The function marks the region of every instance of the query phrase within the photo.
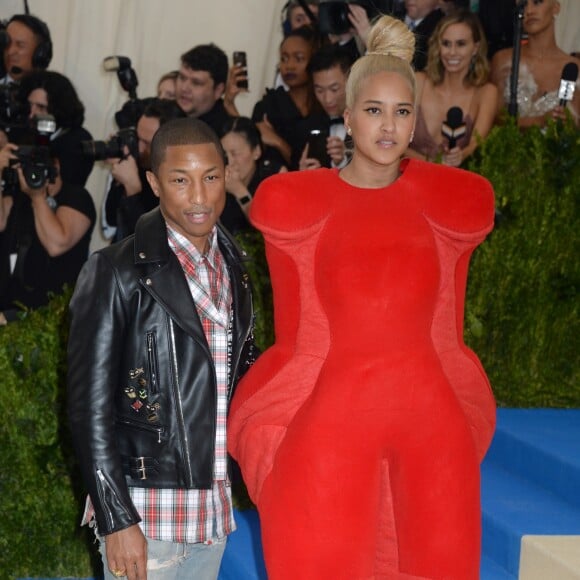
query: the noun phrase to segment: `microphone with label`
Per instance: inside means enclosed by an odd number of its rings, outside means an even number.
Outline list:
[[[447,117],[442,126],[442,134],[448,139],[449,145],[449,149],[453,149],[456,145],[458,139],[465,135],[466,130],[466,126],[463,120],[463,113],[461,108],[455,106],[450,108],[447,113]]]
[[[563,67],[558,94],[559,101],[559,105],[563,107],[569,102],[573,100],[578,74],[578,65],[573,62],[569,62]]]

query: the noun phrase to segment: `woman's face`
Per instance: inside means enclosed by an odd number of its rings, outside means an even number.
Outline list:
[[[528,0],[524,8],[523,23],[525,31],[529,34],[533,35],[543,31],[553,26],[554,18],[559,13],[560,4],[554,0]]]
[[[294,36],[290,36],[284,40],[281,46],[280,53],[280,72],[283,79],[287,86],[291,88],[301,87],[309,83],[309,75],[307,71],[307,67],[311,56],[311,46],[305,39]]]
[[[472,58],[476,55],[479,48],[479,43],[474,42],[472,31],[468,25],[464,23],[456,23],[448,26],[441,35],[439,41],[440,58],[445,70],[450,73],[462,73],[467,74]]]
[[[231,132],[223,136],[221,141],[228,158],[228,165],[230,169],[237,173],[241,181],[247,186],[251,179],[256,169],[256,163],[260,156],[261,152],[259,146],[252,148],[246,139],[241,133]]]
[[[28,104],[30,109],[29,118],[33,119],[32,118],[37,115],[46,115],[48,112],[48,96],[46,90],[42,88],[37,88],[30,92],[28,99]]]
[[[157,97],[161,99],[166,99],[175,100],[176,96],[176,84],[175,80],[171,78],[168,78],[159,83],[157,91]]]
[[[369,77],[362,82],[352,108],[345,111],[345,125],[351,129],[355,148],[355,154],[369,166],[383,167],[398,163],[408,147],[415,124],[415,113],[414,98],[411,87],[407,79],[395,72],[380,72]]]

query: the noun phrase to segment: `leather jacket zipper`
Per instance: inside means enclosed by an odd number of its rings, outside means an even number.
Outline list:
[[[158,362],[156,338],[156,333],[151,331],[146,334],[148,365],[149,369],[150,387],[150,391],[153,395],[158,393]]]
[[[247,327],[243,340],[240,342],[240,346],[238,350],[237,357],[235,364],[232,364],[231,374],[229,383],[228,388],[228,400],[230,400],[233,389],[233,382],[237,374],[240,362],[241,356],[252,329],[253,325],[254,312],[253,308],[253,304],[254,303],[250,302],[250,322]]]
[[[134,429],[147,431],[149,432],[156,433],[158,436],[157,442],[161,444],[161,436],[166,431],[164,427],[155,426],[143,423],[137,423],[133,421],[128,420],[124,418],[118,418],[117,422]]]
[[[174,380],[173,384],[174,388],[174,395],[176,403],[177,418],[181,433],[181,438],[183,443],[182,448],[182,454],[185,460],[188,478],[189,483],[193,483],[193,478],[187,433],[185,427],[185,423],[183,415],[182,400],[181,400],[179,383],[180,381],[179,370],[176,355],[175,337],[173,321],[170,318],[169,322],[170,338],[171,360],[173,367],[173,372]]]

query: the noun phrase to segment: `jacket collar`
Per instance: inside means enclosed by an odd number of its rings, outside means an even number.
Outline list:
[[[200,343],[207,346],[207,342],[184,274],[179,261],[168,245],[166,223],[158,207],[142,216],[137,222],[134,239],[134,256],[135,264],[144,266],[140,280],[141,284],[163,307],[177,324]],[[242,340],[243,333],[241,320],[250,320],[252,311],[248,277],[247,273],[241,269],[240,254],[245,257],[245,252],[241,252],[230,234],[218,224],[218,245],[227,264],[234,301],[234,315],[237,320],[236,329],[239,334],[235,339]]]

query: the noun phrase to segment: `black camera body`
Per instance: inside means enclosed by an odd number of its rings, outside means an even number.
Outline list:
[[[16,153],[18,159],[11,162],[11,165],[19,164],[21,168],[25,180],[28,186],[33,189],[39,189],[47,182],[53,183],[57,175],[57,170],[53,163],[48,146],[31,146],[21,145]]]
[[[117,134],[107,141],[81,141],[82,154],[86,157],[98,161],[102,161],[111,158],[123,158],[126,156],[124,150],[125,146],[129,149],[129,153],[136,159],[138,158],[138,140],[136,130],[132,127],[120,129]]]
[[[56,123],[52,115],[36,115],[32,121],[32,133],[28,132],[33,137],[27,141],[32,141],[33,145],[29,143],[18,144],[18,150],[14,152],[18,159],[10,161],[10,166],[19,165],[28,186],[33,189],[37,189],[43,186],[47,181],[53,184],[58,172],[50,153],[50,136],[56,131]],[[18,189],[18,180],[16,172],[12,167],[7,167],[3,175],[6,191],[14,191]]]

